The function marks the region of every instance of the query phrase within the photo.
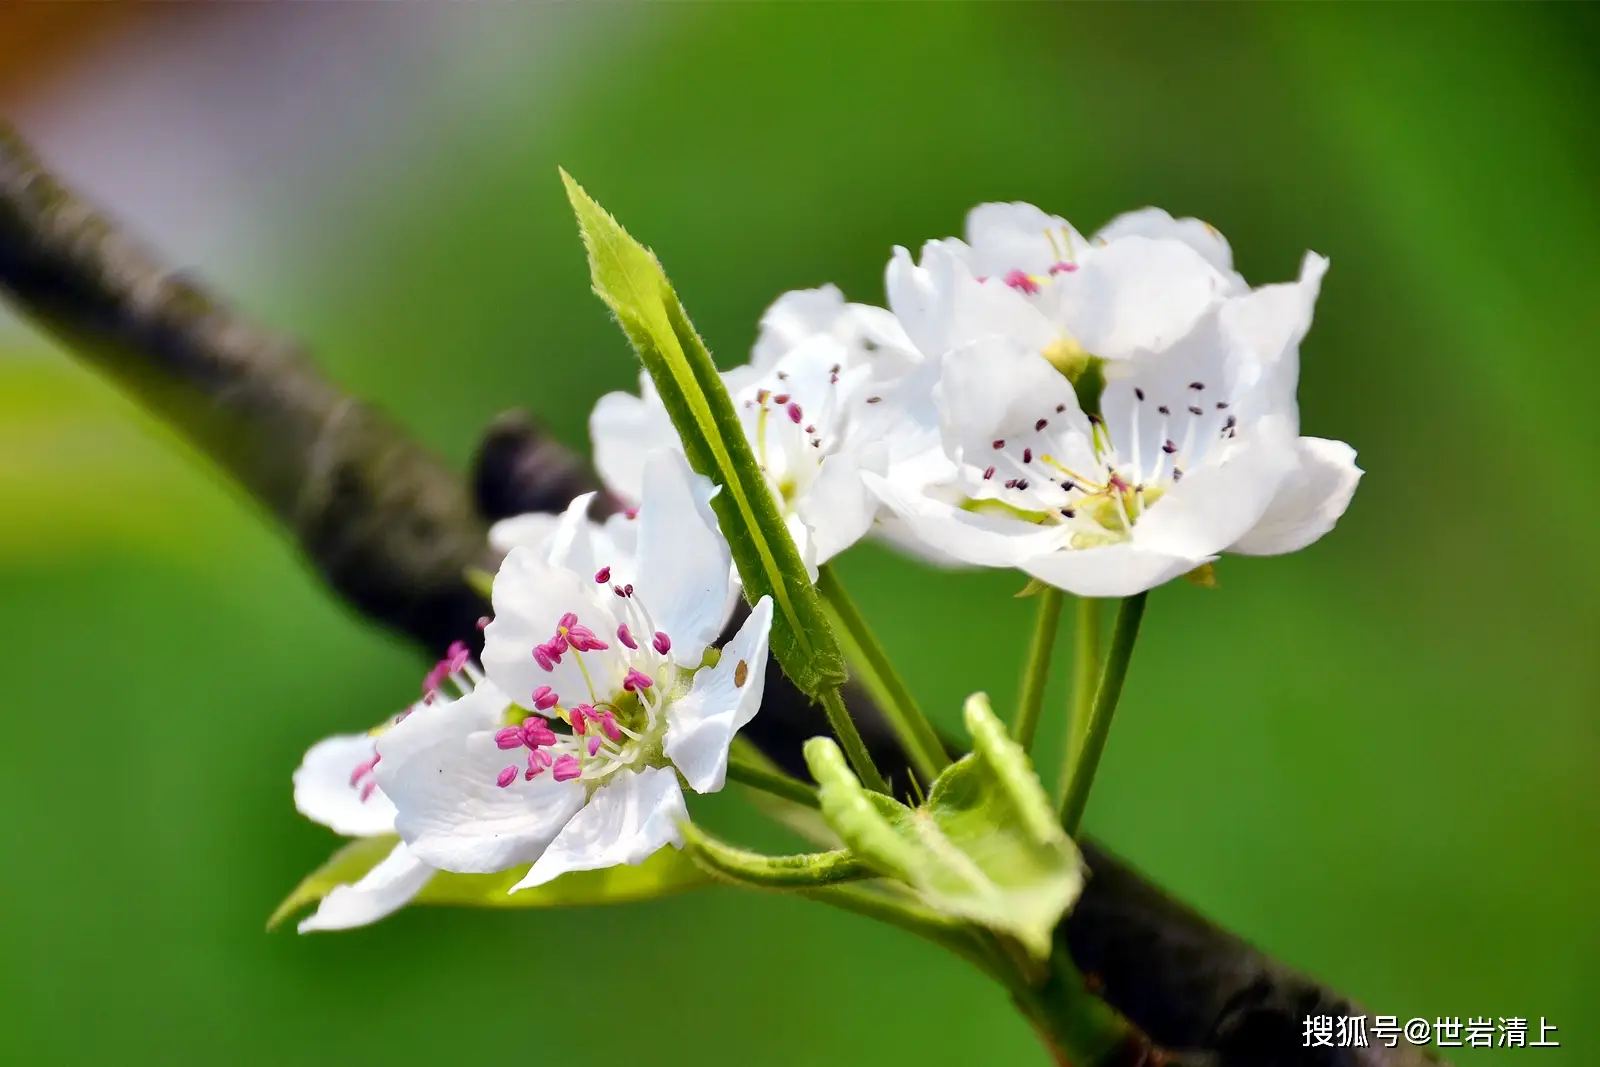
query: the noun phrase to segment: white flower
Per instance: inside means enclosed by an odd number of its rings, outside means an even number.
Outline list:
[[[1347,507],[1361,473],[1347,444],[1300,436],[1297,405],[1298,347],[1307,330],[1327,260],[1308,254],[1298,282],[1249,290],[1233,272],[1226,242],[1207,227],[1150,210],[1119,218],[1093,242],[1084,242],[1065,223],[1023,205],[984,205],[969,220],[970,247],[960,242],[930,242],[919,268],[899,249],[889,271],[890,302],[910,333],[941,366],[935,394],[946,453],[959,469],[954,479],[925,481],[865,474],[867,483],[915,534],[937,551],[970,564],[1019,568],[1043,581],[1083,596],[1124,596],[1150,588],[1213,560],[1222,551],[1269,555],[1296,550],[1324,535]],[[1095,416],[1086,415],[1067,373],[1080,374],[1098,357],[1107,381]],[[969,265],[1004,274],[980,280]]]
[[[867,534],[878,517],[878,499],[866,490],[861,472],[904,471],[925,481],[953,473],[939,448],[931,392],[935,367],[926,366],[891,312],[846,301],[835,287],[785,293],[764,315],[751,363],[722,374],[771,490],[808,567],[814,569]],[[596,466],[608,488],[626,500],[639,500],[642,458],[657,448],[682,449],[649,375],[641,375],[640,396],[615,392],[600,399],[590,420]]]
[[[334,735],[311,746],[293,777],[295,806],[302,814],[342,835],[352,837],[375,837],[395,834],[395,808],[374,781],[373,770],[378,761],[373,734]],[[337,886],[323,898],[316,912],[298,923],[299,932],[345,929],[373,923],[404,906],[424,887],[435,871],[416,858],[404,843],[397,843],[388,856],[354,884]]]
[[[993,336],[1005,336],[1061,366],[1087,353],[1105,360],[1120,360],[1161,349],[1183,338],[1217,302],[1248,293],[1248,287],[1232,267],[1231,249],[1212,227],[1195,219],[1176,220],[1154,207],[1120,216],[1087,241],[1066,221],[1025,203],[980,205],[968,215],[966,240],[928,241],[918,267],[904,248],[896,248],[886,278],[889,306],[923,354],[933,359]]]
[[[486,873],[532,863],[516,889],[540,885],[566,872],[641,862],[664,845],[681,845],[678,823],[687,816],[679,775],[699,793],[722,788],[732,736],[757,712],[764,684],[772,603],[764,596],[712,666],[703,666],[707,649],[723,627],[730,599],[730,557],[708,507],[714,486],[690,472],[681,456],[660,451],[645,461],[632,576],[593,554],[599,542],[575,501],[553,542],[567,546],[549,558],[525,546],[513,547],[498,571],[493,592],[495,615],[485,632],[484,664],[490,681],[453,703],[424,707],[379,739],[378,781],[397,806],[396,828],[416,855],[440,869]]]

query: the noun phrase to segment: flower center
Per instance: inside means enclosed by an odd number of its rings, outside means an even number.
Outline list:
[[[783,514],[788,515],[810,486],[823,459],[838,449],[847,424],[838,394],[843,364],[818,362],[809,365],[802,363],[800,371],[779,370],[763,385],[754,389],[743,401],[744,408],[756,411],[753,428],[748,425],[757,459]],[[799,398],[802,393],[807,399],[804,407]]]
[[[1183,478],[1184,471],[1204,458],[1214,443],[1235,438],[1238,424],[1227,400],[1208,395],[1204,382],[1189,382],[1178,402],[1149,396],[1143,386],[1132,389],[1132,403],[1112,419],[1090,414],[1088,437],[1064,419],[1051,419],[1065,413],[1065,404],[1037,418],[1031,432],[1008,439],[996,439],[981,475],[987,495],[966,502],[967,510],[995,511],[1040,524],[1066,525],[1072,529],[1072,547],[1085,548],[1127,540],[1142,515]]]
[[[548,672],[570,655],[580,670],[585,692],[562,694],[543,684],[530,694],[531,708],[512,706],[506,725],[495,733],[495,742],[502,751],[525,752],[522,765],[506,765],[495,778],[501,789],[549,773],[558,781],[580,780],[593,789],[620,768],[664,765],[665,705],[678,694],[679,668],[669,659],[672,643],[668,634],[655,628],[644,605],[635,597],[632,584],[611,586],[622,607],[614,643],[603,640],[572,611],[562,616],[551,639],[533,647],[533,657]],[[597,684],[586,654],[601,653],[625,670],[615,689]],[[610,578],[610,567],[601,567],[594,579],[603,586]]]

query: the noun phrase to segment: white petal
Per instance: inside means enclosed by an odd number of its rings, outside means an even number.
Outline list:
[[[1258,522],[1296,462],[1292,439],[1286,441],[1266,427],[1257,427],[1251,439],[1232,443],[1190,470],[1135,524],[1133,539],[1138,548],[1170,556],[1197,559],[1213,556],[1232,545]]]
[[[1070,381],[1038,353],[1015,347],[1003,339],[993,339],[975,348],[946,355],[942,361],[937,395],[942,420],[941,431],[947,452],[979,468],[988,463],[983,452],[992,449],[994,440],[1032,432],[1040,413],[1063,409],[1050,419],[1077,424],[1080,434],[1087,437],[1089,429]]]
[[[507,703],[490,683],[457,701],[422,706],[379,738],[378,782],[397,807],[395,828],[419,859],[440,869],[465,873],[496,872],[535,860],[584,802],[585,788],[577,781],[557,782],[549,771],[529,782],[519,773],[507,788],[496,785],[502,768],[524,766],[525,750],[500,751],[494,739]]]
[[[1154,206],[1118,215],[1095,235],[1097,239],[1109,243],[1131,236],[1180,241],[1196,251],[1224,275],[1232,275],[1234,271],[1230,244],[1221,233],[1201,220],[1193,218],[1176,219],[1166,211]]]
[[[1087,597],[1125,597],[1159,586],[1210,560],[1206,558],[1175,557],[1142,549],[1128,542],[1093,548],[1059,551],[1023,561],[1020,568],[1033,577],[1078,596]]]
[[[824,459],[817,477],[804,496],[796,502],[796,513],[809,529],[815,561],[819,566],[854,544],[869,532],[878,508],[878,499],[863,483],[860,467],[853,455],[835,454]]]
[[[363,802],[361,795],[361,782],[352,780],[355,769],[371,761],[376,751],[374,736],[365,733],[333,736],[319,741],[309,749],[293,775],[295,806],[302,814],[344,836],[365,837],[393,832],[395,808],[381,790],[373,790]]]
[[[1229,287],[1227,279],[1193,249],[1182,243],[1131,236],[1094,252],[1077,272],[1061,275],[1055,284],[1072,298],[1063,308],[1066,327],[1087,351],[1106,359],[1129,359],[1140,353],[1161,350],[1182,338],[1211,307],[1222,299]]]
[[[652,451],[663,448],[678,449],[681,445],[664,406],[647,373],[640,373],[640,396],[619,392],[608,393],[601,398],[591,413],[589,424],[595,466],[607,488],[632,504],[640,501],[645,457]]]
[[[608,558],[603,558],[609,546],[602,538],[600,527],[588,519],[589,510],[597,494],[590,492],[574,498],[558,519],[556,527],[545,547],[545,557],[552,565],[569,569],[580,576],[593,574],[602,566],[614,562]]]
[[[1220,312],[1220,326],[1227,344],[1246,356],[1247,377],[1241,384],[1250,388],[1260,399],[1242,397],[1241,416],[1271,409],[1294,412],[1299,369],[1299,345],[1309,330],[1321,282],[1328,268],[1328,259],[1308,252],[1303,260],[1300,276],[1296,282],[1263,286],[1245,296],[1229,301]]]
[[[658,450],[647,461],[639,521],[639,558],[636,594],[658,628],[672,639],[672,657],[678,664],[698,665],[707,646],[720,634],[729,597],[731,554],[708,503],[718,490],[710,480],[691,471],[682,455]]]
[[[1039,352],[1058,339],[1058,329],[1022,296],[999,279],[980,284],[964,260],[967,247],[958,240],[926,243],[921,266],[912,267],[907,251],[897,247],[886,279],[890,305],[911,339],[926,356],[932,359],[976,342],[998,337],[1008,338],[1020,348]]]
[[[529,513],[501,520],[492,524],[489,530],[489,541],[492,548],[503,554],[520,545],[544,554],[560,522],[559,516],[543,513]]]
[[[1039,525],[1001,514],[969,511],[864,471],[864,482],[904,523],[910,534],[933,550],[936,558],[942,557],[968,564],[992,567],[1017,567],[1026,560],[1061,549],[1068,534],[1063,527]]]
[[[844,313],[845,300],[839,289],[831,284],[814,289],[791,291],[780,296],[761,316],[759,337],[752,351],[751,365],[762,370],[769,369],[796,346],[813,336],[832,331],[837,320]]]
[[[772,604],[770,596],[762,596],[735,636],[723,648],[716,666],[698,671],[688,693],[668,704],[664,749],[692,788],[701,794],[721,789],[724,783],[729,750],[735,734],[755,716],[762,700],[767,663]]]
[[[1302,436],[1297,443],[1299,467],[1285,479],[1278,492],[1255,527],[1232,545],[1230,551],[1246,554],[1269,555],[1298,551],[1329,532],[1347,508],[1363,472],[1355,463],[1355,451],[1343,442]]]
[[[1087,242],[1061,217],[1050,215],[1031,204],[1019,203],[984,203],[971,210],[966,219],[966,239],[972,250],[971,266],[976,275],[1002,276],[1013,269],[1033,275],[1047,275],[1050,267],[1060,262],[1073,262],[1087,248]]]
[[[356,928],[376,922],[404,906],[420,892],[435,872],[415,857],[404,843],[397,843],[389,855],[354,884],[336,886],[322,899],[316,912],[299,923],[299,933]]]
[[[620,865],[637,865],[665,845],[682,846],[679,824],[688,815],[676,772],[669,768],[648,768],[639,772],[620,770],[592,796],[512,891],[542,885],[569,871],[600,869]]]
[[[550,564],[537,553],[519,546],[508,553],[496,576],[492,593],[493,619],[486,629],[483,663],[489,677],[515,701],[528,707],[533,691],[548,684],[566,702],[603,699],[617,690],[627,668],[617,651],[611,587],[595,585],[592,573],[580,574]],[[534,647],[552,640],[563,615],[570,612],[611,646],[608,650],[584,653],[581,666],[578,655],[569,651],[547,672],[533,656]]]

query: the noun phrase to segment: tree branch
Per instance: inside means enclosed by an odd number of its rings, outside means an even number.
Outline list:
[[[486,605],[464,580],[467,567],[492,565],[486,540],[487,522],[528,511],[554,512],[598,483],[580,460],[518,412],[496,418],[479,451],[471,487],[388,419],[323,378],[296,345],[258,328],[191,281],[171,271],[51,175],[14,130],[0,122],[0,289],[14,306],[181,431],[281,523],[332,590],[362,614],[436,652],[453,639],[472,636]],[[1093,876],[1061,931],[1079,968],[1100,985],[1102,996],[1159,1044],[1190,1053],[1163,1062],[1214,1062],[1221,1067],[1412,1067],[1433,1061],[1416,1048],[1304,1049],[1303,1017],[1362,1013],[1352,1002],[1277,963],[1171,898],[1091,841],[1083,846]],[[757,744],[785,768],[802,773],[801,742],[827,730],[826,719],[773,668],[768,678],[767,705],[748,729]],[[880,766],[902,783],[913,773],[892,734],[863,691],[846,695]]]

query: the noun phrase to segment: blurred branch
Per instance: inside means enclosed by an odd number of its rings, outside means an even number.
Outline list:
[[[391,422],[322,377],[295,343],[257,327],[207,292],[167,267],[50,175],[14,130],[0,122],[0,285],[16,308],[62,340],[69,350],[118,382],[195,443],[284,525],[325,580],[356,609],[438,650],[471,627],[482,606],[460,578],[466,565],[485,561],[485,531],[459,478]]]
[[[324,580],[357,611],[435,652],[455,638],[471,635],[486,606],[464,581],[467,566],[488,564],[487,522],[528,511],[556,511],[597,482],[581,460],[516,412],[496,419],[480,449],[470,494],[466,482],[390,421],[322,377],[297,346],[250,323],[204,289],[172,272],[49,173],[13,129],[0,122],[0,289],[14,306],[181,431],[284,525]],[[1200,1056],[1151,1053],[1147,1064],[1205,1062],[1222,1067],[1412,1067],[1434,1061],[1418,1048],[1304,1049],[1304,1016],[1362,1014],[1352,1002],[1277,963],[1171,898],[1092,842],[1083,844],[1093,877],[1061,931],[1079,968],[1100,986],[1102,996],[1159,1044]],[[786,769],[803,773],[800,743],[827,729],[821,712],[773,671],[764,712],[747,729],[758,746]],[[846,694],[880,767],[902,784],[913,773],[885,721],[861,691]]]

